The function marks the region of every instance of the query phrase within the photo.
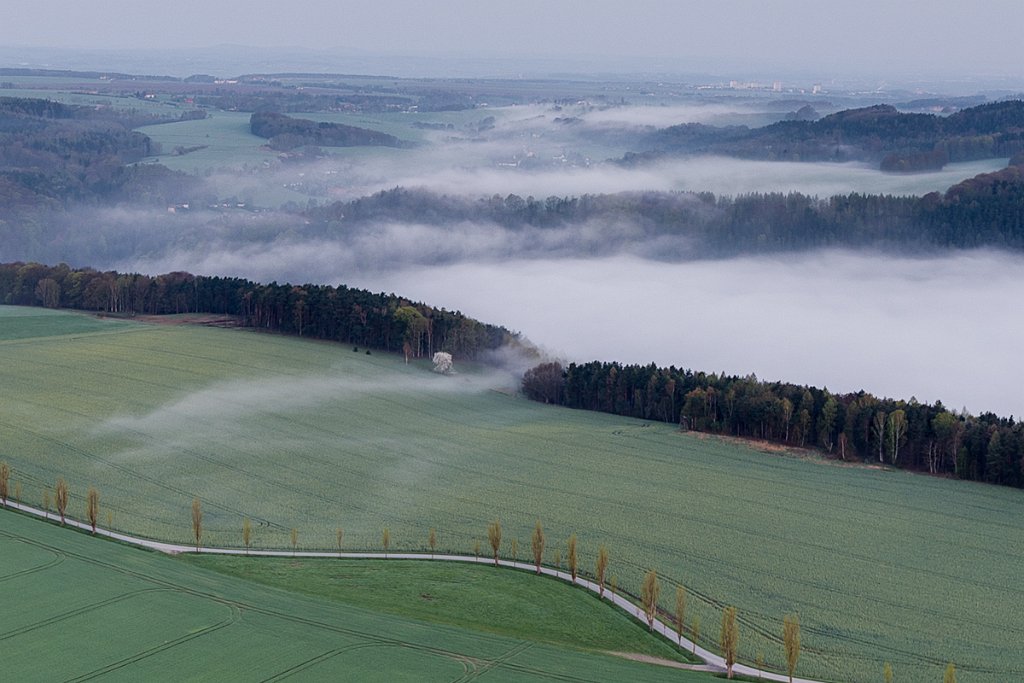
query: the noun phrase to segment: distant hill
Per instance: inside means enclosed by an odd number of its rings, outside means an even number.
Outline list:
[[[813,121],[789,120],[754,129],[739,126],[718,127],[696,124],[684,124],[655,131],[645,140],[646,150],[624,157],[626,163],[636,163],[666,155],[685,154],[717,154],[752,159],[790,161],[865,161],[877,164],[884,171],[911,172],[941,169],[946,163],[1011,156],[1024,151],[1024,100],[1010,100],[971,107],[946,117],[930,114],[904,113],[887,104],[841,111]]]
[[[271,112],[258,112],[251,115],[250,126],[252,134],[269,139],[271,147],[278,150],[289,150],[304,146],[323,146],[340,147],[363,146],[409,147],[410,144],[392,135],[368,129],[336,123],[314,121]]]
[[[145,135],[132,129],[140,125],[180,120],[102,107],[68,105],[41,99],[0,97],[0,221],[22,211],[32,211],[41,207],[64,206],[72,202],[118,201],[160,194],[161,201],[169,190],[165,187],[158,191],[156,186],[168,181],[176,188],[171,194],[180,194],[181,187],[193,192],[198,180],[164,169],[146,168],[130,165],[156,152],[156,145]],[[197,117],[193,112],[183,112],[181,119]]]

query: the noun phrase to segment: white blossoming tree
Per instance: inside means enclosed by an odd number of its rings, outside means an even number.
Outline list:
[[[438,352],[433,355],[434,371],[443,374],[452,374],[453,370],[453,360],[451,354],[446,352]]]

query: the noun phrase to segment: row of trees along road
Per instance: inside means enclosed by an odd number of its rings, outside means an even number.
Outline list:
[[[718,645],[727,667],[727,675],[731,680],[739,649],[737,609],[731,605],[723,609]],[[675,592],[675,611],[667,616],[666,622],[676,624],[677,643],[681,646],[684,635],[691,640],[694,651],[701,636],[699,617],[695,616],[688,626],[686,621],[687,591],[681,584]],[[782,643],[786,671],[791,682],[801,654],[801,638],[799,614],[786,614],[783,620]],[[663,610],[660,606],[660,582],[656,571],[652,569],[644,575],[638,598],[649,628],[653,630],[655,620]],[[599,598],[604,596],[609,558],[608,548],[602,544],[597,553],[593,578],[599,589]],[[203,517],[201,500],[197,496],[191,503],[191,531],[197,552],[202,547]],[[65,524],[69,495],[68,483],[61,476],[53,488],[53,498],[61,524]],[[537,519],[531,540],[531,549],[537,573],[541,570],[546,538],[541,522]],[[99,517],[99,492],[90,486],[86,494],[85,517],[95,536]],[[571,534],[567,542],[567,567],[574,585],[581,572],[576,534]],[[496,519],[487,525],[487,534],[496,568],[502,547],[502,528],[500,520]],[[0,461],[0,505],[7,507],[12,470],[7,462]],[[250,550],[252,538],[251,520],[244,518],[242,528],[242,540],[246,550]],[[427,542],[431,557],[437,551],[437,529],[430,527]],[[385,526],[380,541],[386,557],[391,545],[391,532]],[[944,672],[944,683],[956,683],[955,667],[951,662]],[[50,508],[50,488],[43,488],[43,508],[48,516]],[[293,527],[290,531],[290,543],[294,553],[298,548],[298,530]],[[887,661],[883,672],[886,683],[891,683],[893,675],[892,666]],[[337,550],[342,551],[344,531],[339,527],[336,532]],[[764,653],[758,652],[755,663],[758,670],[764,670]],[[518,560],[516,539],[509,543],[513,560]],[[611,576],[610,589],[613,596],[618,589],[616,577]],[[557,553],[555,567],[561,570],[561,553]],[[478,541],[473,551],[478,557],[480,545]],[[108,512],[108,527],[112,526],[112,519]]]
[[[59,477],[56,482],[52,491],[52,501],[55,506],[61,524],[65,525],[70,495],[69,487],[64,477]],[[87,491],[85,499],[85,519],[91,527],[91,533],[95,535],[99,519],[99,493],[95,487],[90,486]],[[0,462],[0,505],[7,508],[10,491],[10,479],[12,470],[7,462]],[[42,490],[42,503],[44,514],[48,517],[50,512],[51,498],[51,489],[45,486]],[[17,503],[21,503],[22,492],[20,483],[16,483],[14,497]]]

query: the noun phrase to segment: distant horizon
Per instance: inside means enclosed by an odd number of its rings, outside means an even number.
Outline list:
[[[204,53],[235,51],[255,67],[274,55],[303,53],[308,61],[398,65],[407,73],[385,71],[379,75],[446,76],[439,63],[470,77],[534,77],[546,74],[718,75],[725,78],[895,80],[903,83],[969,81],[994,85],[1022,82],[1018,59],[1019,27],[1024,25],[1024,4],[1013,0],[988,0],[968,6],[948,0],[893,3],[871,0],[821,3],[810,0],[778,0],[769,4],[747,0],[635,0],[627,6],[616,0],[592,0],[584,4],[565,0],[494,0],[483,5],[465,0],[440,0],[427,4],[401,0],[382,0],[372,5],[301,0],[286,5],[236,0],[181,0],[172,4],[146,0],[113,0],[99,7],[71,0],[56,0],[43,4],[26,0],[8,0],[7,20],[0,26],[0,58],[7,62],[21,53],[132,53],[137,56],[175,53],[201,58]]]
[[[637,81],[660,80],[690,85],[737,82],[781,83],[786,87],[809,87],[818,84],[838,89],[862,88],[943,94],[1024,93],[1024,74],[982,73],[958,76],[935,73],[871,74],[817,72],[810,68],[782,69],[738,65],[685,64],[680,60],[660,59],[654,60],[625,56],[536,57],[478,56],[459,54],[420,54],[343,48],[273,47],[226,43],[193,48],[82,48],[0,45],[0,68],[21,68],[81,71],[114,71],[134,75],[182,77],[203,73],[225,78],[249,74],[306,73],[358,76],[408,78],[599,80]]]

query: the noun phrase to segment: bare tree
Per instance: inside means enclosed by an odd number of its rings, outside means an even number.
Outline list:
[[[699,615],[695,615],[691,625],[692,647],[692,653],[695,654],[696,648],[696,644],[700,636],[701,626],[701,620]]]
[[[243,519],[242,536],[244,545],[247,555],[250,548],[251,542],[252,525],[250,519],[247,517]]]
[[[498,565],[499,552],[501,544],[502,531],[500,521],[496,519],[495,521],[489,524],[487,530],[488,540],[493,552],[493,557],[496,568]]]
[[[43,500],[44,518],[48,520],[48,516],[50,508],[51,499],[50,498],[50,491],[48,487],[43,487]]]
[[[539,518],[535,523],[535,527],[531,539],[531,547],[537,574],[541,574],[541,567],[545,542],[545,535]]]
[[[892,665],[888,662],[884,663],[883,671],[884,683],[893,683],[893,672]]]
[[[945,669],[943,683],[957,683],[956,670],[954,663],[950,662]]]
[[[336,528],[336,543],[339,553],[341,552],[343,547],[344,533],[344,529],[340,527]]]
[[[575,584],[577,579],[578,567],[577,540],[576,535],[574,532],[568,539],[567,547],[568,557],[567,559],[573,584]]]
[[[388,527],[384,527],[382,534],[382,544],[384,552],[386,559],[391,541],[390,531]]]
[[[67,507],[69,495],[68,486],[65,480],[61,476],[58,480],[55,487],[55,504],[58,510],[61,521],[61,525],[65,525],[65,515]]]
[[[762,677],[762,674],[765,667],[765,657],[763,651],[759,650],[755,657],[755,666],[758,671],[758,677],[759,681]]]
[[[641,589],[641,603],[650,628],[653,632],[653,625],[657,612],[660,587],[656,572],[654,569],[648,571],[644,578]]]
[[[884,462],[885,438],[885,433],[887,414],[884,410],[879,410],[874,413],[871,424],[871,432],[877,443],[878,447],[878,458],[879,462]]]
[[[518,558],[518,541],[516,538],[512,538],[510,542],[510,552],[512,559],[513,563],[517,562]]]
[[[608,550],[602,543],[599,547],[596,563],[596,577],[599,588],[599,597],[603,598],[605,584],[605,580],[609,558]]]
[[[546,362],[528,370],[524,374],[521,385],[523,392],[529,399],[551,404],[558,404],[563,402],[563,397],[565,382],[563,366],[556,362]]]
[[[192,502],[192,528],[197,552],[200,548],[202,532],[202,511],[200,499],[196,496]]]
[[[298,533],[297,528],[292,527],[290,531],[290,539],[293,550],[293,557],[297,550]]]
[[[91,528],[92,535],[95,535],[99,511],[99,496],[98,492],[95,488],[90,486],[87,493],[86,508],[86,516]]]
[[[474,549],[473,547],[474,557],[478,560],[480,555],[481,549],[481,543],[478,538],[474,542]]]
[[[781,409],[784,426],[784,442],[789,444],[790,432],[790,425],[792,421],[794,410],[794,404],[787,398],[783,398],[781,402]]]
[[[898,463],[899,449],[905,439],[907,428],[906,412],[902,409],[898,409],[889,414],[887,424],[887,448],[890,458],[890,462],[894,465]]]
[[[52,278],[42,278],[37,284],[35,290],[35,294],[39,302],[46,308],[58,308],[60,300],[61,288],[58,282]]]
[[[430,550],[432,558],[435,553],[437,542],[437,536],[435,528],[431,527],[428,534],[428,543]]]

